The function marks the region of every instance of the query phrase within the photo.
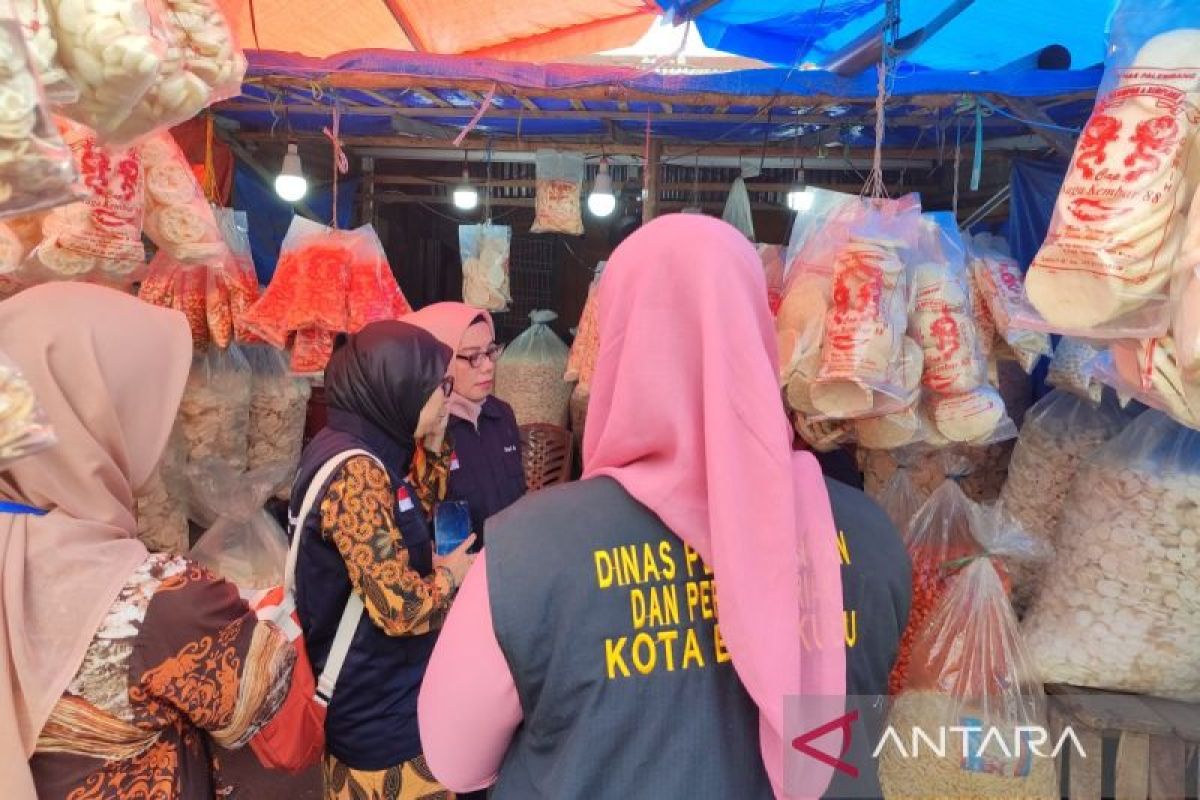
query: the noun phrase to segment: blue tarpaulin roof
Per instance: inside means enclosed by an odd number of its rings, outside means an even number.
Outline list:
[[[995,70],[1053,44],[1061,45],[1070,52],[1073,67],[1087,67],[1102,63],[1105,50],[1105,31],[1115,0],[976,0],[906,59],[910,64],[929,69],[954,71]],[[877,28],[885,17],[885,0],[721,0],[695,16],[698,29],[707,46],[788,67],[808,63],[822,67],[830,57],[865,32]],[[952,0],[904,0],[900,4],[900,38],[906,37],[927,25],[952,4]],[[665,10],[686,17],[697,0],[658,0]]]

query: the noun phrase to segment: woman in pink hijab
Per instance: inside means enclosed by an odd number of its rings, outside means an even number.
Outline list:
[[[191,362],[191,337],[184,317],[107,288],[58,282],[29,289],[0,304],[0,348],[18,365],[46,412],[58,440],[54,447],[19,461],[0,474],[0,556],[0,780],[6,800],[157,797],[187,800],[219,796],[222,788],[211,757],[212,741],[230,748],[245,744],[276,712],[288,692],[295,652],[275,627],[258,622],[234,588],[184,558],[167,554],[150,555],[136,537],[134,494],[151,476],[168,442]]]
[[[617,248],[600,286],[600,348],[584,445],[584,480],[529,496],[489,522],[489,545],[469,575],[449,616],[425,679],[419,710],[426,760],[441,782],[458,791],[493,785],[496,800],[648,797],[747,798],[821,795],[831,771],[814,759],[785,757],[791,740],[811,727],[804,708],[840,709],[846,685],[840,571],[829,498],[812,455],[792,452],[790,427],[778,394],[776,339],[756,251],[737,230],[715,219],[682,215],[659,218]],[[805,697],[794,730],[784,722],[785,703]]]

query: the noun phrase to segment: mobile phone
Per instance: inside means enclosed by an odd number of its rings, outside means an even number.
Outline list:
[[[438,504],[435,513],[435,551],[440,556],[447,555],[458,549],[471,533],[471,520],[468,503],[461,501],[445,501]]]

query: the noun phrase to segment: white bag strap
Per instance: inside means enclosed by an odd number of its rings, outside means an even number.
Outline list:
[[[352,589],[341,616],[335,636],[324,667],[317,681],[316,700],[326,706],[330,701],[362,615],[365,609],[362,600]],[[294,530],[285,573],[285,598],[290,599],[294,591],[294,576],[298,552],[298,545],[307,520],[324,486],[336,471],[351,458],[365,455],[383,466],[378,459],[365,450],[355,449],[340,453],[325,463],[316,474],[309,486],[298,514],[293,523]]]

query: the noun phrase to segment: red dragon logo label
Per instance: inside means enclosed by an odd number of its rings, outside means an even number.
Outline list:
[[[1079,144],[1075,168],[1088,180],[1095,178],[1097,169],[1105,163],[1107,156],[1106,152],[1109,145],[1118,140],[1122,124],[1118,119],[1100,113],[1091,119],[1082,134]]]
[[[1124,159],[1124,166],[1130,169],[1124,178],[1128,181],[1133,182],[1147,175],[1153,175],[1161,171],[1163,158],[1171,154],[1180,133],[1179,124],[1173,116],[1164,115],[1139,123],[1130,139],[1136,150]]]

